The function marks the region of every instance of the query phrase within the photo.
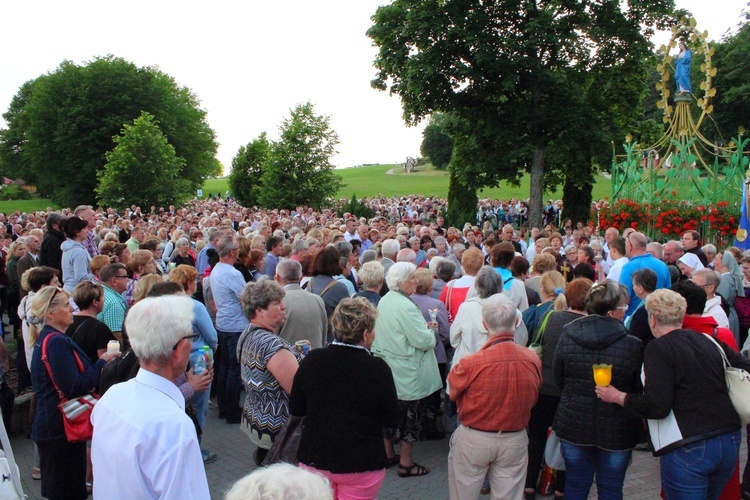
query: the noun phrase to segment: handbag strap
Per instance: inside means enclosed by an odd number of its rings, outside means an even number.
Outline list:
[[[320,292],[316,294],[322,298],[327,292],[331,288],[338,282],[336,279],[332,279],[334,280],[328,283],[328,285]],[[310,280],[310,290],[312,293],[312,280]]]
[[[545,315],[543,320],[532,343],[532,345],[540,345],[544,332],[546,328],[547,322],[550,316],[554,311],[553,307],[552,309],[548,311]]]
[[[2,448],[8,461],[11,479],[15,490],[19,498],[24,499],[28,497],[23,493],[23,489],[20,481],[19,472],[14,456],[10,441],[2,418],[0,418],[0,443],[2,444]]]
[[[42,344],[42,351],[41,358],[45,365],[50,378],[57,393],[61,401],[66,399],[54,379],[48,357],[48,343],[53,336],[63,335],[59,333],[52,333],[46,336]],[[79,373],[83,373],[85,370],[84,366],[74,348],[71,346],[72,353],[76,362]]]
[[[725,352],[721,345],[717,343],[712,336],[706,335],[707,338],[711,340],[711,341],[717,348],[720,352],[722,356],[724,363],[725,371],[727,367],[731,367],[732,366],[729,362]],[[714,333],[716,334],[716,329]]]

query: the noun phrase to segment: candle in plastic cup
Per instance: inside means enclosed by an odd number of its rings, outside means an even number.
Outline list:
[[[612,364],[595,364],[592,366],[593,370],[593,374],[596,385],[601,387],[610,386],[611,380]]]
[[[120,345],[119,341],[115,340],[110,340],[107,345],[107,352],[110,353],[116,353],[120,352]]]

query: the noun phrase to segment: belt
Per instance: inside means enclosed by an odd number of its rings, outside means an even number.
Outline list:
[[[514,430],[486,430],[468,426],[464,426],[472,430],[489,433],[495,433],[493,434],[502,433],[512,433],[524,431],[526,429]]]

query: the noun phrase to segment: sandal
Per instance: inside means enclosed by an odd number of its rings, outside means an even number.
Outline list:
[[[396,454],[393,458],[386,457],[386,464],[385,468],[389,468],[400,463],[400,455]]]
[[[429,469],[423,466],[416,463],[414,463],[408,467],[399,464],[398,476],[403,478],[414,477],[422,476],[427,474],[431,471]]]

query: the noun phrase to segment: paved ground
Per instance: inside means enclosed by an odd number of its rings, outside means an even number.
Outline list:
[[[216,409],[209,409],[209,416],[203,446],[218,453],[218,459],[206,467],[212,498],[221,499],[224,493],[235,481],[255,468],[252,458],[253,447],[239,425],[229,425],[218,419]],[[432,469],[431,473],[422,477],[404,479],[397,477],[397,468],[392,468],[387,471],[385,483],[379,495],[380,499],[444,499],[448,497],[447,458],[449,444],[447,438],[440,441],[418,443],[415,447],[415,461]],[[634,452],[633,461],[626,477],[624,498],[636,500],[657,499],[659,495],[659,461],[647,452]],[[24,490],[31,499],[41,499],[40,482],[32,480],[30,474],[32,463],[32,444],[24,432],[12,437],[12,446],[22,475]],[[747,454],[744,438],[741,462],[744,466]],[[17,408],[17,414],[25,411],[28,406],[22,405]],[[596,498],[596,490],[594,486],[589,498]]]

